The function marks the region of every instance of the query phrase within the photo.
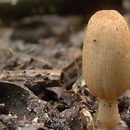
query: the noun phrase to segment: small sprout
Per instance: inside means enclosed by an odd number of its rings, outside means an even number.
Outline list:
[[[95,13],[89,20],[86,32],[84,44],[83,49],[83,74],[87,85],[91,93],[95,96],[99,98],[99,102],[97,118],[96,125],[98,130],[118,130],[119,126],[120,126],[121,118],[118,111],[118,97],[122,95],[127,89],[130,84],[130,58],[129,60],[130,53],[129,55],[130,49],[130,34],[127,23],[126,22],[122,16],[116,11],[112,10],[103,10]]]

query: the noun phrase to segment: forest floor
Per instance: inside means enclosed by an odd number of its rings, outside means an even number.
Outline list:
[[[88,17],[84,16],[75,16],[73,15],[69,16],[47,15],[42,16],[34,16],[26,17],[18,21],[12,21],[9,25],[1,22],[0,37],[0,68],[1,72],[0,77],[0,130],[86,130],[86,129],[90,130],[93,124],[92,118],[95,119],[98,103],[98,99],[97,99],[91,95],[82,77],[82,48],[86,26],[87,26]],[[119,98],[119,111],[123,120],[127,123],[127,124],[130,129],[130,89],[128,89],[126,93]],[[129,19],[129,15],[125,17]]]

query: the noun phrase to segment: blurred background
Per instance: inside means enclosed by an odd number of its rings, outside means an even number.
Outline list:
[[[8,18],[12,17],[15,18],[19,18],[30,15],[42,14],[40,15],[47,14],[57,14],[61,15],[76,14],[81,14],[81,15],[90,13],[100,9],[114,9],[122,11],[122,5],[125,0],[106,0],[108,1],[100,0],[63,0],[0,0],[0,14],[2,18]],[[129,0],[127,0],[127,1],[129,5]]]
[[[17,69],[61,69],[65,70],[69,68],[77,59],[80,59],[80,63],[79,61],[75,62],[78,64],[72,69],[68,70],[74,74],[69,75],[72,80],[69,84],[70,87],[76,80],[81,74],[81,62],[82,46],[86,27],[88,21],[92,14],[99,10],[106,9],[114,9],[120,12],[125,18],[129,25],[130,19],[130,14],[129,16],[130,8],[130,0],[106,0],[108,1],[100,0],[0,0],[0,50],[1,48],[0,55],[1,58],[0,63],[0,69],[16,70]]]
[[[81,74],[81,62],[82,46],[84,38],[85,31],[88,21],[92,14],[99,10],[106,9],[114,9],[120,12],[125,18],[129,25],[130,21],[130,14],[129,16],[130,8],[130,0],[69,0],[0,0],[0,58],[1,56],[0,63],[0,69],[12,70],[21,69],[61,69],[68,72],[67,80],[66,85],[69,88],[77,79]]]

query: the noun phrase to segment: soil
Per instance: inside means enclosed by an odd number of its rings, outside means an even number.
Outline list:
[[[56,14],[54,15],[39,15],[24,17],[19,20],[14,20],[10,23],[2,22],[0,32],[0,46],[1,44],[0,53],[0,68],[1,72],[0,81],[0,130],[87,130],[85,129],[92,130],[93,121],[96,115],[98,103],[98,99],[92,96],[83,80],[82,75],[82,48],[86,25],[88,20],[88,16],[84,15],[74,15],[60,16]],[[119,99],[119,111],[121,115],[123,121],[125,121],[130,130],[130,87]],[[125,15],[126,19],[130,18],[129,14]]]

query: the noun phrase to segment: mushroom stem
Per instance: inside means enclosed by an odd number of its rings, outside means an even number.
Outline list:
[[[97,128],[100,128],[100,130],[116,130],[121,120],[118,109],[118,103],[117,99],[116,101],[110,101],[99,99],[99,104],[97,118]]]

